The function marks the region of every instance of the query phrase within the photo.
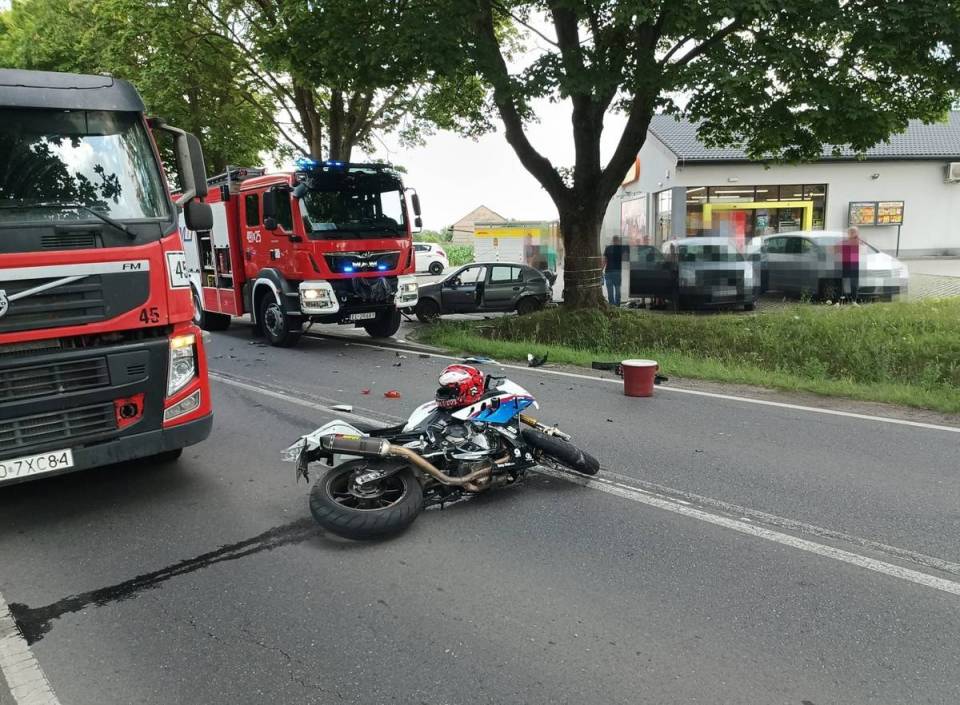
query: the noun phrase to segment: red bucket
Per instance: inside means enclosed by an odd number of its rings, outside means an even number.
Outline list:
[[[622,361],[621,365],[624,384],[624,395],[638,397],[648,397],[653,395],[656,374],[659,369],[658,363],[651,360],[636,359]]]

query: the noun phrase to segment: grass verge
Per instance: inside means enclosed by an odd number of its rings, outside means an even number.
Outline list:
[[[733,314],[672,316],[641,311],[572,311],[552,309],[524,317],[511,316],[477,322],[446,322],[420,330],[419,340],[450,349],[507,360],[525,360],[528,352],[549,353],[551,362],[588,366],[593,361],[644,357],[656,359],[666,375],[754,385],[917,407],[948,413],[960,413],[960,298],[838,308],[798,305],[756,316]]]

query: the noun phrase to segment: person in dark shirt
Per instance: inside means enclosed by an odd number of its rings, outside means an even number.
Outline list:
[[[604,260],[604,277],[607,293],[607,298],[610,305],[619,307],[620,303],[621,282],[623,250],[619,236],[613,236],[611,244],[606,247],[603,254]]]

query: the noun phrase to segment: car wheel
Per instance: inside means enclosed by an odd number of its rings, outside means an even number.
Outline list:
[[[435,261],[429,265],[428,270],[430,274],[434,275],[438,275],[442,273],[444,268],[441,262]]]
[[[432,323],[440,319],[441,312],[439,304],[433,299],[426,298],[419,300],[415,308],[415,315],[422,323]]]
[[[520,300],[517,305],[517,311],[518,315],[527,315],[536,312],[542,308],[541,302],[534,297],[528,296]]]
[[[841,282],[837,280],[821,280],[818,289],[818,296],[821,301],[826,302],[834,302],[838,301],[842,290]]]
[[[756,302],[754,301],[750,301],[752,302],[746,302],[743,307],[744,312],[745,311],[754,311],[756,307]]]

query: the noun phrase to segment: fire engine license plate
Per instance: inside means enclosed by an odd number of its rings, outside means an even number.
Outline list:
[[[353,321],[376,319],[376,312],[361,312],[359,313],[354,313],[350,315],[348,320]]]
[[[0,461],[0,482],[7,480],[52,472],[73,467],[74,461],[71,449],[66,449],[29,456],[25,456]]]

